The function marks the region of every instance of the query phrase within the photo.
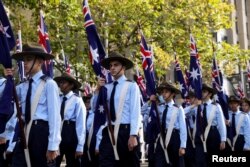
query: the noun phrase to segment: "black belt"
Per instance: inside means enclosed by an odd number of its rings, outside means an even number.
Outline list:
[[[44,121],[44,120],[39,119],[37,120],[33,120],[32,124],[35,125],[48,125],[48,121]]]
[[[210,129],[213,130],[217,129],[217,126],[211,126]]]
[[[130,129],[130,124],[120,124],[119,129]],[[112,128],[114,128],[114,125],[112,125]]]
[[[69,125],[75,125],[75,121],[66,120],[65,119],[63,124],[66,125],[64,124]]]

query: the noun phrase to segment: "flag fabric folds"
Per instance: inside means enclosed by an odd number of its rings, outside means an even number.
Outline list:
[[[20,82],[24,82],[26,79],[24,69],[24,62],[22,61],[17,61],[18,69],[19,78]],[[18,30],[18,33],[16,43],[16,52],[22,52],[22,41],[21,34],[21,30]]]
[[[90,11],[87,0],[83,0],[83,6],[82,10],[84,17],[84,25],[86,32],[87,38],[89,45],[90,52],[89,53],[89,57],[94,71],[97,77],[102,77],[108,79],[108,72],[102,67],[101,66],[101,61],[105,58],[106,54],[97,31],[94,21],[92,19]],[[93,106],[95,110],[94,123],[94,128],[93,137],[95,137],[101,125],[105,124],[106,120],[106,113],[108,112],[107,99],[107,90],[105,86],[104,86],[100,88],[99,94],[96,102],[96,106]]]
[[[188,94],[188,90],[187,85],[184,78],[183,74],[181,70],[180,65],[177,59],[176,54],[175,57],[175,70],[177,78],[178,83],[179,81],[180,88],[179,88],[181,91],[181,95],[183,99],[187,99],[186,98]]]
[[[10,51],[15,45],[15,41],[11,26],[4,8],[2,1],[0,1],[0,63],[3,64],[4,68],[12,68],[12,64],[10,55]],[[10,118],[14,111],[14,104],[13,100],[14,84],[13,77],[11,76],[7,76],[7,78],[3,92],[2,95],[4,96],[0,97],[0,133],[1,133],[5,130],[5,126],[9,118]]]
[[[147,44],[144,36],[142,32],[139,33],[141,33],[140,52],[142,59],[142,65],[146,81],[146,85],[147,91],[149,96],[154,95],[156,95],[156,85],[154,76],[154,71],[152,57],[152,53],[149,48]],[[146,142],[149,143],[153,143],[157,137],[160,132],[160,125],[158,121],[159,118],[157,114],[157,106],[155,102],[153,102],[152,101],[151,106],[149,113],[148,123],[146,131]]]
[[[49,37],[47,27],[44,20],[44,15],[42,10],[40,10],[40,16],[39,33],[39,44],[43,47],[45,52],[50,54],[52,53],[50,45]],[[44,74],[52,78],[53,78],[54,74],[53,71],[53,67],[54,65],[53,60],[46,60],[43,65],[42,68]]]
[[[237,94],[240,99],[246,98],[245,97],[245,96],[242,83],[240,82],[239,81],[237,88]]]
[[[217,90],[217,96],[216,100],[220,105],[222,109],[225,119],[227,120],[229,119],[228,106],[228,96],[224,93],[223,88],[223,77],[220,69],[218,65],[217,64],[215,57],[213,58],[212,73],[212,82],[213,88]]]

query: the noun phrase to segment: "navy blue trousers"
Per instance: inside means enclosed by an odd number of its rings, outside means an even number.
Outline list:
[[[48,165],[46,156],[48,145],[49,128],[48,123],[47,121],[37,120],[39,121],[33,121],[33,123],[30,131],[29,140],[28,146],[29,150],[31,165],[33,167],[55,167],[55,162],[51,163],[49,163]],[[18,141],[14,150],[13,155],[12,163],[12,167],[27,167],[26,163],[25,158],[23,147],[20,141]]]
[[[80,167],[80,161],[77,159],[75,157],[76,150],[78,141],[76,131],[76,127],[75,122],[71,121],[64,121],[64,122],[61,135],[62,139],[61,143],[60,144],[60,154],[57,158],[56,161],[57,167],[60,167],[61,162],[64,155],[65,155],[66,161],[66,166],[69,167]]]
[[[128,142],[130,135],[130,126],[127,124],[121,124],[119,130],[117,144],[117,148],[119,156],[119,161],[116,161],[114,155],[113,147],[110,140],[107,127],[103,129],[102,136],[102,140],[99,147],[100,154],[99,155],[99,159],[100,167],[140,167],[139,152],[139,142],[137,138],[138,144],[132,151],[128,151]]]
[[[172,134],[170,138],[170,141],[168,145],[167,150],[169,158],[170,164],[167,164],[165,156],[164,151],[160,143],[160,140],[158,140],[155,152],[155,167],[164,167],[168,166],[177,167],[184,167],[184,158],[183,156],[179,156],[180,141],[180,137],[179,130],[173,130]],[[165,141],[165,140],[166,139],[162,140]],[[165,137],[165,134],[164,135]]]
[[[220,135],[218,130],[215,126],[211,126],[210,130],[208,134],[207,141],[206,140],[207,153],[204,153],[204,150],[202,141],[200,137],[196,136],[195,139],[195,158],[196,166],[199,167],[206,167],[208,163],[210,160],[208,155],[217,154],[220,152],[220,146],[221,140]]]

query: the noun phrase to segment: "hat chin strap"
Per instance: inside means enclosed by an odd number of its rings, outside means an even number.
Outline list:
[[[115,77],[123,70],[121,69],[125,66],[122,66],[120,70],[114,75],[112,76]]]
[[[33,63],[31,67],[27,73],[28,74],[26,74],[29,79],[30,77],[30,73],[33,68],[35,63],[37,59],[37,57],[35,57],[35,60],[34,58]]]

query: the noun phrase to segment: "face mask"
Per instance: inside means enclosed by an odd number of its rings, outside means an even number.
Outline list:
[[[162,95],[158,96],[158,98],[160,102],[160,103],[164,103],[165,101]]]

